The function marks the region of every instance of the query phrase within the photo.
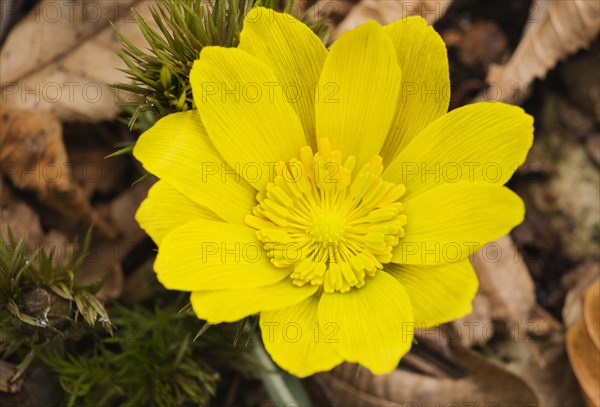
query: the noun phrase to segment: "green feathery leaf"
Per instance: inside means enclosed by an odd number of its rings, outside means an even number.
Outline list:
[[[128,67],[123,70],[133,83],[116,83],[113,88],[131,93],[140,99],[128,104],[125,110],[131,113],[130,127],[134,128],[141,113],[151,111],[155,120],[172,113],[185,111],[195,108],[188,76],[193,63],[198,58],[203,47],[212,45],[228,47],[234,47],[238,45],[244,18],[253,7],[261,6],[281,10],[292,14],[297,10],[295,0],[286,1],[284,8],[279,0],[216,0],[209,7],[204,0],[166,0],[157,2],[151,12],[154,28],[138,14],[135,14],[136,21],[149,46],[148,51],[142,51],[123,35],[117,32],[123,46],[118,54]],[[327,28],[324,22],[309,23],[307,16],[296,16],[307,22],[316,33],[325,41],[328,36]],[[140,130],[147,129],[151,123],[146,123]]]

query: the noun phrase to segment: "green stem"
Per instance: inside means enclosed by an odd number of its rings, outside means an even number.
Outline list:
[[[36,355],[36,352],[35,348],[31,348],[31,349],[22,361],[18,364],[16,368],[15,373],[10,379],[10,383],[17,381],[24,373],[34,359]]]
[[[260,364],[262,368],[259,374],[267,392],[273,403],[280,406],[311,407],[312,405],[311,401],[299,379],[280,369],[272,360],[265,350],[263,345],[259,338],[255,337],[252,344],[252,352],[254,356]]]

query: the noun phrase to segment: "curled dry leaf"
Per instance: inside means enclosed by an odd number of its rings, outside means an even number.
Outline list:
[[[348,14],[335,30],[335,38],[342,33],[355,27],[368,20],[374,20],[382,24],[386,25],[400,19],[411,16],[420,16],[424,18],[430,26],[434,24],[438,19],[442,17],[452,2],[452,0],[420,0],[416,1],[396,0],[361,0]]]
[[[584,296],[583,315],[568,329],[566,342],[568,354],[573,369],[582,389],[587,406],[600,406],[600,373],[600,349],[597,344],[599,331],[599,320],[600,316],[599,301],[600,280],[597,280],[593,285],[589,287]]]
[[[476,352],[457,344],[448,346],[439,341],[434,344],[420,337],[407,357],[411,362],[400,362],[402,367],[387,375],[374,375],[365,368],[360,368],[356,365],[347,363],[339,366],[330,372],[320,374],[316,376],[329,387],[336,405],[351,407],[381,406],[396,407],[411,405],[489,405],[539,405],[537,393],[518,376],[506,370],[502,365],[492,362]],[[423,346],[427,347],[426,351],[421,353],[417,350]],[[418,358],[422,358],[420,362],[414,362]]]
[[[2,64],[0,96],[5,106],[24,109],[50,111],[62,121],[96,121],[112,119],[118,112],[118,98],[127,98],[126,94],[117,94],[107,85],[119,82],[127,82],[126,75],[117,69],[126,67],[114,51],[120,44],[111,23],[131,41],[142,49],[146,43],[133,17],[129,7],[136,7],[141,15],[150,21],[148,4],[152,2],[125,0],[105,1],[99,0],[79,2],[44,0],[22,21],[11,31],[0,53]]]
[[[74,227],[84,230],[94,223],[96,232],[102,236],[112,239],[113,233],[91,207],[82,189],[71,181],[70,165],[62,137],[62,125],[51,113],[41,112],[9,111],[3,110],[1,119],[0,136],[0,156],[2,175],[11,181],[15,188],[32,192],[40,202],[57,212]]]
[[[545,15],[530,20],[526,33],[510,60],[504,66],[491,66],[486,81],[497,89],[500,101],[518,104],[527,96],[530,89],[530,85],[536,78],[544,78],[547,72],[551,69],[560,61],[581,48],[589,46],[600,30],[600,2],[593,0],[578,0],[574,1],[554,0],[540,0],[535,3],[545,10]],[[476,100],[484,100],[485,96],[479,95]]]

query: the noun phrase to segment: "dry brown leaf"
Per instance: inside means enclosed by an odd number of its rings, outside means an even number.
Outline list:
[[[1,117],[0,146],[1,174],[10,180],[15,188],[32,192],[40,202],[57,212],[72,225],[84,231],[94,223],[96,233],[107,238],[113,238],[113,233],[91,207],[81,187],[72,182],[70,164],[62,138],[62,127],[59,121],[49,113],[43,112],[8,111],[3,109]]]
[[[445,378],[439,374],[432,375],[429,370],[416,372],[414,361],[410,370],[398,369],[387,375],[374,375],[364,367],[359,369],[357,365],[345,363],[329,372],[317,375],[330,389],[336,405],[348,407],[387,406],[399,407],[413,405],[490,405],[538,405],[538,395],[521,378],[505,369],[500,365],[490,361],[476,352],[458,345],[449,347],[448,350],[453,361],[453,368],[447,366],[449,360],[444,356],[445,350],[434,352],[429,348],[425,354],[430,355],[420,363],[428,365],[436,363],[432,358],[437,358],[439,363],[447,367],[436,372],[446,373]],[[418,345],[413,346],[412,354],[426,342],[421,338]]]
[[[126,67],[114,51],[119,45],[114,29],[108,22],[114,21],[117,29],[141,49],[147,44],[129,10],[129,6],[136,6],[140,14],[149,20],[148,1],[117,0],[108,2],[100,0],[79,2],[45,0],[11,31],[0,53],[2,64],[0,97],[4,106],[24,109],[50,111],[62,121],[96,121],[112,119],[118,112],[117,95],[107,85],[119,82],[127,82],[126,75],[117,69]],[[127,98],[122,92],[118,97]]]
[[[598,282],[589,287],[584,296],[584,311],[582,316],[568,329],[566,342],[569,360],[581,387],[582,388],[587,406],[600,406],[600,350],[596,345],[590,334],[591,331],[597,330],[597,321],[593,322],[593,326],[588,326],[586,321],[598,316],[597,300],[599,296],[597,292],[600,288],[600,283]],[[585,318],[585,313],[593,314]],[[595,305],[596,309],[592,309]]]
[[[535,339],[527,336],[521,336],[518,341],[513,338],[493,344],[494,354],[501,360],[506,368],[520,377],[536,390],[540,398],[540,406],[544,407],[567,406],[581,405],[582,403],[577,381],[570,366],[565,347],[565,335],[561,329],[555,329],[545,338],[539,338]]]
[[[535,287],[526,265],[514,244],[511,237],[507,235],[486,245],[473,256],[472,262],[480,281],[480,292],[491,301],[491,319],[506,321],[508,325],[516,323],[519,330],[525,329],[531,311],[536,304]]]
[[[334,33],[335,38],[344,32],[351,29],[371,19],[380,23],[386,25],[400,19],[411,16],[420,16],[424,18],[430,26],[434,24],[446,11],[452,2],[452,0],[420,0],[416,1],[396,0],[361,0],[348,14],[344,20],[339,24]]]
[[[544,78],[547,72],[551,69],[560,61],[581,48],[589,46],[600,30],[600,2],[596,0],[540,0],[535,3],[544,9],[544,15],[530,21],[529,26],[521,42],[508,63],[502,66],[491,66],[487,78],[487,82],[496,89],[499,101],[518,104],[525,99],[529,92],[531,83],[538,78]],[[485,100],[485,96],[480,95],[475,100]]]

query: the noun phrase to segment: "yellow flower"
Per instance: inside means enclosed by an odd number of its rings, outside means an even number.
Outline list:
[[[407,18],[384,27],[370,21],[342,35],[328,51],[306,26],[287,15],[256,7],[246,18],[239,48],[205,47],[189,74],[197,111],[173,114],[162,119],[141,136],[133,152],[147,170],[160,178],[137,213],[137,220],[159,246],[155,267],[159,281],[168,289],[190,291],[193,308],[198,317],[213,323],[236,320],[259,312],[262,335],[266,349],[281,367],[300,377],[327,370],[344,361],[358,362],[377,374],[391,372],[410,347],[414,328],[444,323],[469,313],[478,282],[467,256],[480,246],[508,232],[524,218],[524,206],[519,197],[503,186],[525,157],[532,143],[532,119],[519,108],[497,103],[476,103],[447,113],[449,94],[448,65],[445,46],[439,36],[419,18]]]

